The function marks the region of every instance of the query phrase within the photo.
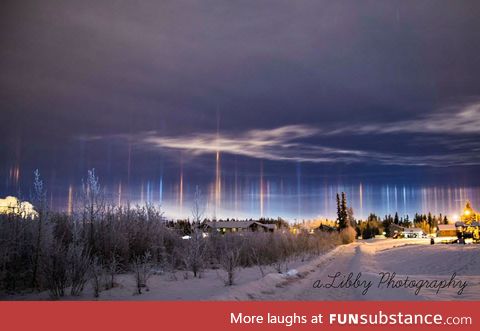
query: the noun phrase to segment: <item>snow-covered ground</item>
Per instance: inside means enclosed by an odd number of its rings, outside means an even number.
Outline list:
[[[263,278],[258,268],[245,268],[238,271],[236,285],[228,287],[223,282],[224,273],[220,270],[206,270],[200,278],[184,278],[184,273],[177,271],[175,280],[171,274],[152,275],[148,282],[149,290],[140,295],[135,295],[135,285],[133,276],[129,274],[117,276],[118,286],[110,290],[101,292],[99,300],[480,300],[480,245],[429,245],[429,239],[376,239],[367,241],[361,241],[348,245],[340,246],[329,252],[307,262],[295,261],[288,264],[292,270],[287,274],[279,274],[272,268],[267,268],[268,274]],[[457,287],[441,288],[436,294],[436,289],[421,288],[419,294],[415,295],[416,287],[410,288],[381,288],[377,286],[381,277],[380,272],[396,273],[395,280],[404,280],[406,276],[415,281],[449,281],[454,273]],[[313,288],[315,282],[330,283],[336,273],[342,274],[337,280],[350,273],[355,277],[361,272],[360,282],[372,284],[364,295],[365,286],[337,288]],[[15,300],[37,300],[48,299],[48,292],[8,298]],[[67,300],[93,300],[92,289],[87,287],[81,297],[66,297]],[[461,282],[467,282],[462,294],[458,296]]]
[[[294,277],[282,277],[274,276],[270,279],[265,279],[238,287],[226,294],[215,298],[222,300],[385,300],[480,300],[480,245],[429,245],[429,239],[382,239],[369,241],[361,241],[348,245],[338,247],[324,256],[298,269],[298,275]],[[436,280],[438,284],[443,280],[447,282],[456,274],[451,287],[439,289],[438,294],[436,288],[429,289],[423,286],[416,296],[417,287],[407,288],[401,287],[397,288],[387,287],[385,283],[379,285],[381,278],[380,272],[396,273],[395,280],[405,280],[407,276],[418,283],[422,281],[428,281],[431,285]],[[319,280],[324,284],[332,283],[332,276],[338,273],[342,274],[337,280],[348,274],[353,272],[353,280],[361,272],[359,281],[366,285],[371,282],[371,286],[364,295],[365,286],[336,288],[313,288],[314,283]],[[463,281],[467,284],[461,295],[457,294]],[[335,286],[340,282],[336,281]]]

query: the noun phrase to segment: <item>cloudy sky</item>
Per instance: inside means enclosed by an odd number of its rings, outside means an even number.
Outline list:
[[[2,1],[0,13],[0,111],[2,115],[0,173],[7,183],[1,190],[12,190],[12,170],[19,169],[19,182],[30,180],[33,169],[40,168],[47,178],[59,185],[79,180],[88,168],[95,167],[106,182],[128,180],[138,182],[161,174],[176,179],[180,168],[185,169],[192,181],[207,182],[214,178],[216,151],[221,152],[223,176],[228,176],[234,166],[243,176],[257,173],[261,163],[265,176],[295,177],[300,165],[303,176],[355,182],[433,184],[480,184],[480,19],[480,4],[476,1],[257,1],[58,1]]]

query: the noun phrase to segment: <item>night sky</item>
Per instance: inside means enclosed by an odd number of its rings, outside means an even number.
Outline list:
[[[208,215],[305,217],[331,214],[335,192],[346,190],[359,215],[372,211],[406,213],[430,208],[446,212],[455,204],[464,198],[479,200],[480,175],[480,3],[476,1],[171,1],[44,1],[3,1],[0,10],[0,181],[0,195],[28,193],[34,169],[38,168],[47,182],[52,203],[62,209],[70,185],[77,189],[88,169],[94,168],[113,200],[160,202],[171,215],[188,215],[193,188],[201,186],[208,208]],[[435,189],[435,208],[426,202]],[[427,196],[421,203],[415,194]]]

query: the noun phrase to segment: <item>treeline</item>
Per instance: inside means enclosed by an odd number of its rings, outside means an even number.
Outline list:
[[[372,238],[376,235],[380,235],[384,233],[388,237],[393,236],[394,230],[392,224],[407,228],[414,227],[420,228],[427,234],[433,233],[439,224],[448,224],[448,218],[442,214],[436,215],[432,215],[431,213],[425,214],[415,214],[414,218],[411,220],[407,214],[405,217],[399,217],[398,212],[393,215],[385,215],[383,219],[372,213],[368,217],[366,221],[357,221],[356,230],[357,236],[366,239]]]
[[[102,291],[116,286],[116,274],[128,273],[135,277],[136,287],[135,291],[140,294],[147,285],[148,279],[153,273],[169,273],[174,279],[179,272],[185,277],[200,277],[205,268],[218,268],[224,271],[226,285],[233,285],[238,267],[256,266],[263,275],[267,266],[274,266],[278,272],[285,272],[291,260],[321,254],[336,245],[350,242],[355,238],[347,231],[328,233],[319,232],[314,234],[301,233],[295,236],[288,231],[277,231],[273,233],[249,232],[222,235],[214,231],[206,235],[202,228],[200,199],[196,196],[192,221],[178,226],[166,220],[160,210],[151,205],[137,206],[114,206],[107,202],[98,179],[92,169],[82,184],[82,194],[78,209],[71,215],[50,210],[47,201],[45,188],[38,172],[35,173],[32,201],[39,215],[34,218],[22,217],[18,214],[0,215],[0,291],[7,295],[27,291],[41,291],[48,290],[52,298],[59,298],[69,294],[78,297],[87,287],[92,289],[93,296],[98,297]],[[189,240],[182,240],[186,230],[188,224]]]

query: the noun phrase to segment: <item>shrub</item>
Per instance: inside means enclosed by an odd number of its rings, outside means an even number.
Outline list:
[[[344,229],[340,231],[340,240],[342,244],[347,244],[351,243],[355,241],[356,233],[355,229],[349,226]]]

